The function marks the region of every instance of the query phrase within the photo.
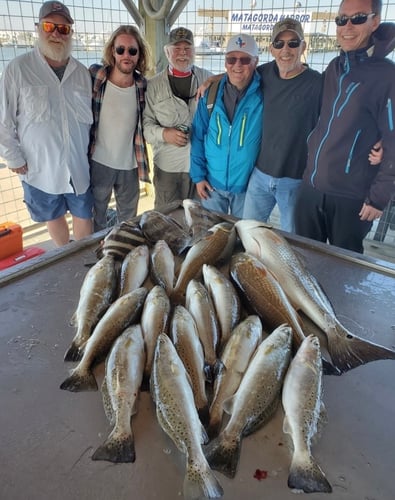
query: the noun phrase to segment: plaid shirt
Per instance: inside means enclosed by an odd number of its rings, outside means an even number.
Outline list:
[[[140,181],[147,182],[151,182],[149,176],[149,168],[147,154],[146,143],[143,135],[142,122],[142,116],[145,105],[145,93],[147,86],[147,81],[143,76],[134,71],[134,78],[137,96],[138,108],[138,116],[137,125],[134,136],[134,148],[138,169],[139,177]],[[93,152],[97,136],[98,127],[101,107],[104,97],[106,83],[112,67],[92,64],[89,69],[92,80],[92,92],[93,124],[91,128],[89,152],[91,157]]]

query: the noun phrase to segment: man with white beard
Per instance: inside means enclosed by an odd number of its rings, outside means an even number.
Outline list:
[[[66,245],[70,239],[68,223],[65,217],[67,212],[71,212],[74,238],[78,240],[92,233],[92,211],[93,199],[91,191],[88,156],[89,133],[92,122],[90,74],[85,67],[70,55],[72,48],[72,26],[74,22],[67,7],[59,2],[49,1],[42,4],[39,13],[39,21],[36,25],[38,34],[38,42],[33,50],[16,58],[8,64],[0,80],[0,154],[5,160],[10,170],[20,176],[24,192],[24,200],[34,222],[46,222],[48,231],[56,246]]]

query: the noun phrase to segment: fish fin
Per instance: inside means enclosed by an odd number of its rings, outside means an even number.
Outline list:
[[[241,443],[241,438],[240,436],[230,439],[227,438],[225,432],[222,432],[219,436],[210,442],[205,448],[204,452],[210,467],[215,470],[219,471],[229,478],[234,478],[236,473],[240,455]]]
[[[98,387],[93,373],[90,371],[83,375],[74,370],[68,378],[64,380],[60,386],[60,389],[64,390],[68,390],[72,392],[91,391],[97,391]]]
[[[69,321],[69,325],[72,326],[76,327],[77,325],[77,315],[75,311]]]
[[[362,365],[372,361],[387,359],[391,359],[395,360],[395,351],[380,345],[370,342],[352,334],[345,329],[341,324],[337,324],[335,329],[331,329],[327,332],[328,340],[328,349],[334,365],[343,373]]]
[[[104,460],[116,463],[129,463],[135,461],[135,449],[133,435],[131,434],[118,434],[115,429],[114,429],[105,442],[100,446],[97,449],[92,456],[92,460]]]
[[[223,403],[223,410],[226,414],[230,415],[232,414],[234,399],[235,399],[235,395],[233,395],[225,400]]]
[[[188,460],[187,468],[183,486],[183,494],[184,498],[192,499],[209,498],[219,498],[223,496],[224,492],[222,487],[212,471],[206,463],[205,467],[193,460]]]
[[[67,362],[76,362],[81,360],[83,356],[84,350],[73,341],[72,343],[66,352],[64,356],[64,361]]]
[[[293,459],[290,468],[288,479],[288,487],[294,490],[303,491],[306,493],[320,492],[324,492],[328,493],[332,492],[332,488],[318,464],[314,461],[313,457],[309,456],[306,458],[306,454],[303,454],[303,461]]]

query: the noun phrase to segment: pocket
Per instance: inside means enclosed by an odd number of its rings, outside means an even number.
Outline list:
[[[22,87],[20,91],[21,104],[20,109],[21,115],[24,115],[30,122],[45,122],[50,120],[50,110],[48,100],[48,86],[37,86],[35,87]]]
[[[80,91],[76,90],[73,92],[74,98],[74,107],[78,121],[81,123],[91,124],[93,122],[92,105],[92,96]]]

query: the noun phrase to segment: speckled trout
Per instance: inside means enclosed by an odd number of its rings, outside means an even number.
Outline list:
[[[202,444],[208,440],[207,435],[199,419],[195,405],[192,391],[185,368],[172,342],[168,336],[160,334],[156,348],[151,379],[151,392],[156,405],[156,414],[160,425],[173,441],[179,450],[186,455],[186,473],[183,488],[184,498],[189,500],[203,498],[220,498],[223,494],[223,490],[208,464],[202,450]]]
[[[288,481],[288,487],[307,493],[316,492],[331,492],[332,489],[324,474],[314,459],[311,453],[311,441],[317,433],[318,423],[325,420],[325,410],[322,398],[322,366],[320,344],[317,337],[309,335],[302,343],[290,364],[283,384],[282,401],[285,414],[283,429],[285,433],[290,435],[293,443],[293,452]]]
[[[208,433],[210,437],[217,435],[221,427],[223,414],[223,407],[224,403],[228,398],[232,397],[239,387],[241,380],[258,345],[262,340],[262,325],[259,317],[255,315],[249,316],[235,327],[230,336],[221,355],[218,365],[217,375],[214,384],[214,393],[210,409],[210,416],[208,429]]]
[[[212,468],[221,472],[231,478],[235,476],[239,458],[242,438],[252,433],[267,422],[273,415],[280,401],[280,393],[284,377],[289,363],[291,351],[292,329],[287,325],[281,325],[272,332],[258,347],[247,369],[235,395],[224,403],[224,409],[230,416],[228,423],[219,436],[209,443],[205,450],[205,454],[209,464]]]
[[[70,346],[66,352],[64,358],[65,361],[79,361],[82,357],[84,347],[97,323],[108,308],[114,299],[117,286],[117,272],[114,257],[108,254],[102,258],[92,267],[88,271],[83,281],[80,291],[78,306],[71,320],[71,324],[77,327],[77,331]]]
[[[102,395],[105,412],[113,428],[107,440],[93,453],[92,460],[105,460],[116,463],[135,462],[135,450],[133,433],[131,425],[131,417],[137,413],[137,400],[142,380],[145,361],[145,353],[143,337],[140,325],[134,325],[127,328],[116,340],[106,360],[105,375],[102,386]]]

